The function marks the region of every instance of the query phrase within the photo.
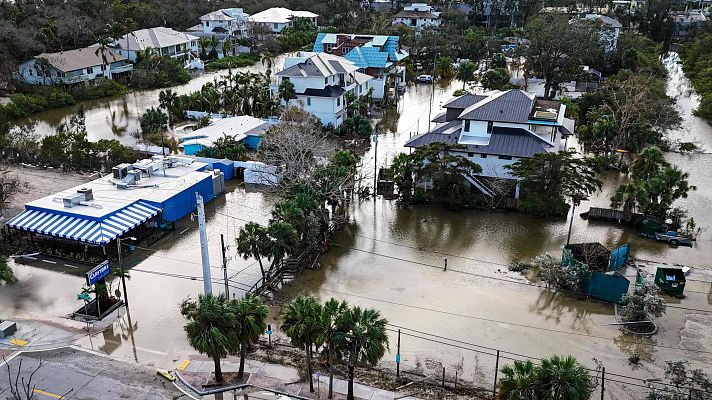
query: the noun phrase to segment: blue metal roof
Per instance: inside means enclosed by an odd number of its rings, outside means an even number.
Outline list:
[[[344,56],[346,59],[353,62],[358,68],[366,68],[370,67],[377,68],[385,68],[388,61],[388,53],[382,52],[377,48],[371,47],[356,47]]]
[[[353,62],[360,68],[365,68],[369,67],[378,68],[385,68],[388,62],[397,62],[407,57],[409,54],[399,49],[399,36],[371,35],[359,35],[343,34],[348,36],[371,37],[371,42],[359,47],[353,49],[344,57]],[[315,52],[322,52],[324,48],[323,43],[324,39],[333,37],[334,34],[319,32],[317,36],[312,51]]]
[[[144,201],[138,201],[101,220],[93,219],[83,216],[60,213],[54,210],[27,209],[6,223],[11,228],[98,245],[105,245],[123,234],[158,214],[161,209]]]

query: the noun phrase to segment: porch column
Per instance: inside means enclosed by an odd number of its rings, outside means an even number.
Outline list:
[[[515,187],[515,199],[517,199],[517,201],[520,197],[520,183],[518,180]]]

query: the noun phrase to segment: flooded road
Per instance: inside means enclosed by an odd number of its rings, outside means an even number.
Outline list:
[[[682,328],[693,326],[685,310],[671,307],[660,321],[661,331],[651,340],[631,338],[612,325],[614,309],[611,305],[579,300],[529,285],[523,276],[507,271],[507,265],[547,252],[558,253],[566,239],[567,219],[545,220],[518,213],[474,211],[450,212],[439,206],[398,207],[395,202],[378,199],[353,203],[349,209],[351,223],[334,237],[334,247],[320,259],[320,270],[307,271],[275,296],[282,302],[301,292],[325,299],[333,297],[380,310],[391,323],[390,350],[384,361],[394,363],[397,329],[402,329],[402,369],[419,369],[430,376],[461,368],[461,377],[491,388],[497,348],[503,351],[500,367],[516,354],[536,357],[571,353],[587,366],[594,367],[594,357],[604,363],[607,373],[661,378],[665,360],[689,359],[695,366],[711,368],[712,356],[704,342],[689,342]],[[197,222],[187,218],[179,222],[175,232],[147,250],[139,249],[126,261],[133,266],[128,287],[132,322],[125,313],[106,333],[82,340],[81,345],[120,357],[171,368],[193,350],[187,345],[177,304],[188,295],[195,297],[202,289]],[[206,206],[214,291],[223,291],[219,239],[224,233],[228,247],[230,291],[238,296],[257,279],[259,270],[254,260],[244,260],[236,255],[233,243],[239,227],[248,221],[266,222],[275,199],[270,194],[230,185],[227,193]],[[14,309],[64,316],[78,306],[74,299],[83,282],[79,271],[15,265],[22,283],[0,289],[0,310],[11,316]],[[597,241],[611,247],[631,241],[635,257],[712,268],[712,231],[706,230],[694,248],[672,248],[641,237],[632,230],[574,217],[572,242]],[[409,87],[395,111],[387,114],[381,126],[377,158],[373,147],[363,157],[363,171],[372,173],[374,159],[383,167],[400,152],[411,133],[427,131],[431,86],[415,85]],[[687,207],[701,226],[712,227],[712,213],[705,207],[712,202],[712,154],[667,154],[668,159],[690,174],[690,181],[700,188],[678,204]],[[690,114],[697,100],[676,64],[668,58],[665,63],[671,71],[670,92],[674,91],[685,120],[683,130],[675,133],[683,138],[691,133],[712,150],[712,128]],[[711,275],[701,272],[688,285],[685,300],[668,299],[672,305],[707,311],[712,309]],[[607,174],[603,190],[575,211],[577,215],[592,205],[607,207],[610,195],[624,177],[618,174]],[[461,82],[438,84],[433,97],[433,117]],[[644,389],[611,384],[611,398],[640,399]],[[643,365],[632,370],[628,364],[629,355],[640,354]],[[272,317],[280,310],[273,306]]]

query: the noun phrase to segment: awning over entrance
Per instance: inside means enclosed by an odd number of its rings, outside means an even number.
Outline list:
[[[98,245],[106,244],[158,214],[162,209],[143,201],[138,201],[101,220],[96,220],[76,215],[72,216],[61,214],[53,210],[26,210],[7,222],[7,226],[16,229],[72,240]]]

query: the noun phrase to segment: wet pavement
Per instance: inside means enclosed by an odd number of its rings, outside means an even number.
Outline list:
[[[380,310],[391,323],[390,352],[384,361],[394,363],[397,329],[402,328],[401,349],[403,368],[421,370],[427,374],[439,374],[442,368],[462,370],[460,377],[490,386],[495,372],[495,349],[503,350],[500,366],[516,354],[539,357],[554,354],[572,354],[589,367],[594,367],[593,357],[604,363],[607,373],[660,378],[665,360],[688,359],[696,366],[711,368],[712,354],[684,336],[690,313],[701,314],[712,312],[712,277],[702,268],[712,269],[712,231],[706,230],[693,248],[673,248],[642,237],[632,230],[574,217],[572,242],[599,241],[610,247],[631,241],[635,257],[698,266],[701,276],[688,285],[688,295],[684,300],[669,299],[671,304],[689,309],[671,308],[659,322],[662,330],[650,340],[623,335],[615,325],[612,305],[580,300],[531,286],[524,277],[507,271],[507,265],[547,252],[558,253],[567,236],[567,219],[543,219],[517,213],[475,211],[451,212],[437,206],[399,207],[395,202],[380,199],[355,202],[349,209],[351,223],[333,239],[336,245],[320,259],[320,270],[306,272],[277,295],[281,301],[301,292],[324,298],[335,297]],[[178,223],[176,231],[147,250],[139,249],[125,261],[133,266],[128,287],[130,315],[124,311],[105,333],[79,341],[82,346],[124,358],[171,368],[193,351],[187,344],[177,304],[187,296],[196,296],[202,289],[197,222],[187,218]],[[214,291],[223,290],[219,239],[223,233],[228,247],[230,291],[238,296],[258,278],[259,270],[254,260],[244,260],[235,254],[233,239],[245,221],[267,222],[274,197],[255,189],[238,187],[231,183],[226,194],[206,206]],[[0,313],[5,306],[63,316],[77,308],[76,293],[83,283],[82,271],[55,265],[33,266],[15,265],[20,284],[0,288]],[[430,101],[430,85],[410,85],[396,109],[388,113],[381,125],[377,163],[384,166],[400,152],[408,151],[401,146],[414,131],[426,132]],[[678,204],[688,208],[702,227],[712,226],[712,214],[705,208],[712,200],[712,178],[707,172],[712,166],[712,154],[667,154],[668,159],[690,174],[690,181],[700,188]],[[689,108],[696,104],[688,83],[670,61],[671,85],[679,90],[678,105]],[[622,177],[617,174],[608,174],[602,191],[575,211],[577,215],[592,205],[603,207]],[[707,149],[712,149],[712,128],[684,111],[685,127],[691,127]],[[433,117],[460,83],[437,84],[433,99]],[[610,387],[612,398],[641,398],[645,389],[613,383]],[[372,147],[363,157],[363,171],[372,173],[375,155]],[[642,365],[632,368],[627,361],[631,354],[641,354]]]

